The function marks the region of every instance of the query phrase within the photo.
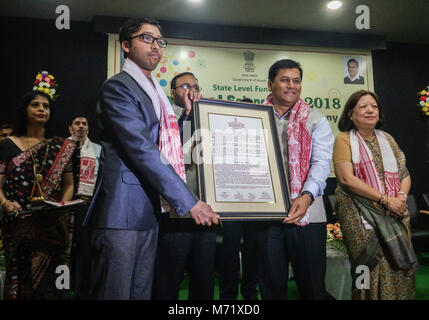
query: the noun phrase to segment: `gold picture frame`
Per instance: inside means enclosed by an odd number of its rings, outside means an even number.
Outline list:
[[[290,191],[279,142],[274,115],[274,110],[272,106],[210,99],[200,99],[193,107],[195,150],[193,154],[193,160],[197,165],[200,198],[211,206],[220,216],[222,220],[278,220],[286,217],[290,207]]]

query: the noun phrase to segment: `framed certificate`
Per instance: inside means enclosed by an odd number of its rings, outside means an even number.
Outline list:
[[[228,101],[205,99],[201,99],[193,106],[194,118],[194,136],[196,143],[193,155],[193,160],[197,165],[200,199],[208,203],[220,216],[222,220],[266,220],[285,219],[290,207],[290,194],[276,128],[274,116],[274,110],[272,106]]]

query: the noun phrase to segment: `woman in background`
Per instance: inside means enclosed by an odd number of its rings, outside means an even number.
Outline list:
[[[56,216],[38,215],[20,216],[21,211],[43,204],[43,200],[60,201],[73,200],[73,183],[72,160],[76,146],[74,141],[57,137],[49,137],[46,126],[51,118],[51,103],[54,96],[43,89],[39,91],[35,86],[36,90],[23,95],[22,104],[17,111],[17,126],[11,136],[0,142],[0,201],[3,214],[1,221],[6,267],[6,278],[4,292],[5,299],[60,299],[65,297],[66,290],[56,289],[56,279],[59,275],[55,273],[57,266],[67,265],[70,251],[73,221],[73,214],[64,214]],[[41,75],[48,77],[47,73]]]

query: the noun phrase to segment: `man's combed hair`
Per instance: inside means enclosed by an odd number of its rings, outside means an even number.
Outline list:
[[[13,126],[12,125],[8,123],[5,123],[0,126],[0,130],[3,129],[13,129]]]
[[[122,25],[119,32],[119,40],[121,44],[125,41],[128,41],[130,37],[140,29],[142,24],[150,24],[156,26],[159,30],[162,36],[163,36],[162,28],[159,22],[156,20],[152,18],[148,17],[145,17],[141,18],[132,18],[125,21]],[[124,52],[124,58],[127,58],[127,54],[128,53]],[[131,47],[132,46],[131,42],[129,42],[129,46]]]
[[[70,118],[69,125],[70,126],[72,125],[74,120],[77,118],[85,118],[88,122],[88,118],[85,114],[81,113],[77,113],[79,114],[75,114]]]
[[[353,62],[356,63],[357,67],[359,67],[359,64],[357,60],[353,58],[349,59],[347,62],[347,66],[349,66],[349,63]]]
[[[279,71],[279,70],[284,69],[292,69],[296,68],[299,69],[300,73],[301,81],[303,78],[303,71],[301,66],[300,63],[290,59],[284,59],[276,62],[270,67],[268,75],[269,80],[273,82]]]

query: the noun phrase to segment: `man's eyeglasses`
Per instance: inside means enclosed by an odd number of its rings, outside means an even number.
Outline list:
[[[145,33],[143,33],[129,38],[130,40],[136,38],[137,38],[141,41],[149,44],[153,44],[155,40],[159,46],[159,47],[164,48],[167,46],[167,42],[165,39],[161,38],[157,38]]]
[[[186,83],[184,84],[183,84],[179,86],[177,86],[174,88],[173,89],[181,88],[185,90],[190,89],[191,89],[198,92],[202,89],[199,85],[195,85],[191,86],[192,85]]]

